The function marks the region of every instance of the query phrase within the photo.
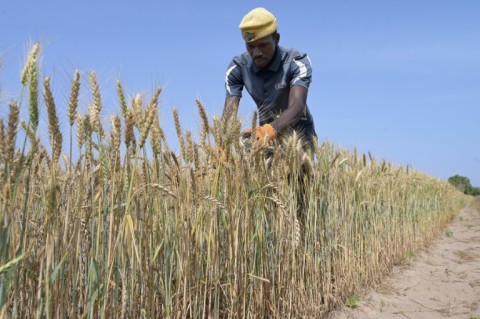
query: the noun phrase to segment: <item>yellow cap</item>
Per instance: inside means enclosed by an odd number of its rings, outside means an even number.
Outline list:
[[[278,26],[277,21],[274,15],[266,9],[259,7],[251,11],[244,16],[239,26],[242,32],[242,36],[246,42],[251,42],[265,37],[272,34],[276,31]]]

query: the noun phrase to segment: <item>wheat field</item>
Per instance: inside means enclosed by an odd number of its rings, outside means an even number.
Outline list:
[[[327,143],[315,143],[312,152],[304,151],[301,138],[293,134],[272,145],[256,143],[247,148],[239,138],[245,125],[235,118],[209,116],[201,102],[197,100],[198,120],[202,125],[200,133],[181,128],[179,112],[173,109],[179,152],[173,152],[160,125],[158,102],[161,86],[149,94],[126,95],[121,83],[117,81],[118,113],[110,118],[110,126],[102,127],[102,94],[94,71],[83,81],[79,70],[73,74],[68,105],[57,105],[50,87],[50,78],[39,79],[38,44],[34,44],[20,78],[23,89],[20,100],[8,102],[8,116],[0,119],[0,318],[320,318],[351,296],[379,283],[395,264],[401,263],[410,254],[433,239],[469,199],[447,183],[410,168],[397,165]],[[61,132],[57,111],[61,108],[68,110],[69,131]],[[90,101],[85,114],[78,113],[80,89],[89,93]],[[39,131],[39,111],[48,114],[48,132]],[[28,119],[19,118],[22,109],[28,109]],[[254,113],[251,126],[255,127],[256,117]]]

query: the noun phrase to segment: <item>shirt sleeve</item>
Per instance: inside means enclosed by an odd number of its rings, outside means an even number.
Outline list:
[[[244,84],[240,66],[233,61],[232,61],[228,67],[226,73],[225,80],[226,96],[242,96],[242,92]]]
[[[298,56],[293,59],[292,64],[292,74],[290,82],[291,86],[297,85],[306,87],[307,90],[312,80],[312,65],[310,59],[307,54],[303,54]]]

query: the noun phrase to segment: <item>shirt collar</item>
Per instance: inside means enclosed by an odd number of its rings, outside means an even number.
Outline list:
[[[281,63],[281,51],[279,46],[277,44],[274,55],[271,62],[268,66],[267,68],[258,68],[253,60],[252,58],[252,64],[253,70],[256,74],[257,73],[263,70],[278,71]]]

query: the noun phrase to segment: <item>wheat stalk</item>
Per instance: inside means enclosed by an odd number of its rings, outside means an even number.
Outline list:
[[[4,156],[6,153],[6,143],[5,139],[6,139],[4,123],[3,118],[0,118],[0,159],[4,161],[5,161]]]

